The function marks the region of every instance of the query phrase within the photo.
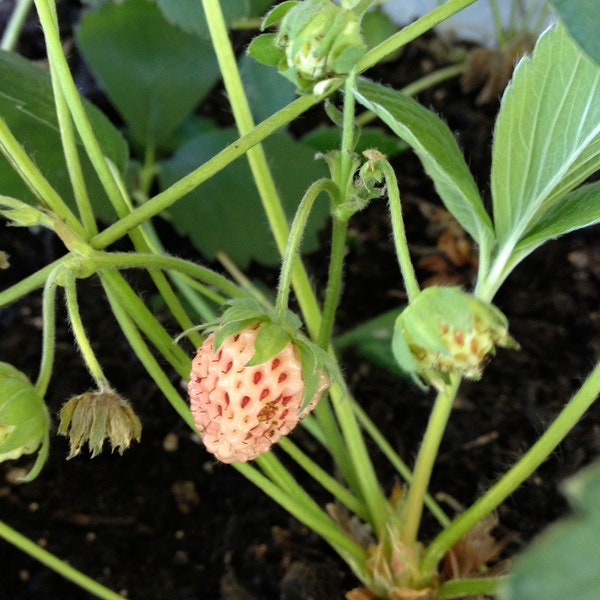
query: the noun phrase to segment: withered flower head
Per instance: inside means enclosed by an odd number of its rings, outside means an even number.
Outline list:
[[[66,402],[61,409],[58,433],[70,437],[70,452],[67,458],[70,459],[78,455],[87,441],[92,458],[101,453],[105,439],[109,439],[113,451],[117,449],[121,455],[129,446],[132,440],[139,441],[141,437],[141,422],[128,402],[109,387],[105,387],[93,392],[89,392],[73,397]]]

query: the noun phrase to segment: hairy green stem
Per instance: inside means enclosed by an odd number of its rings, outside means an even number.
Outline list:
[[[137,252],[133,253],[117,252],[98,252],[89,257],[82,259],[83,263],[94,270],[107,269],[118,269],[137,268],[170,270],[181,273],[221,290],[227,297],[243,297],[244,293],[237,285],[217,272],[187,260],[167,255],[159,255]],[[213,296],[214,299],[224,303],[225,298]]]
[[[69,580],[98,598],[105,600],[123,600],[122,596],[112,591],[60,559],[50,552],[44,549],[10,527],[4,522],[0,521],[0,536],[8,542]]]
[[[317,342],[324,350],[329,346],[334,325],[335,317],[341,294],[344,259],[346,251],[346,240],[348,224],[347,220],[338,218],[334,213],[332,216],[332,229],[331,246],[328,277],[325,297],[323,305],[323,314]]]
[[[13,302],[37,289],[42,288],[52,271],[69,259],[71,255],[68,254],[56,260],[23,279],[4,291],[0,292],[0,307],[5,306]]]
[[[220,4],[209,0],[203,0],[203,5],[212,41],[237,127],[241,135],[247,134],[254,129],[255,125],[237,66],[237,61],[230,43]],[[286,216],[262,146],[258,144],[247,150],[247,157],[270,227],[280,253],[283,255],[289,234],[289,229]],[[295,264],[293,274],[293,286],[298,302],[305,317],[306,326],[312,337],[317,335],[320,312],[305,269],[299,259]]]
[[[402,208],[397,180],[394,170],[387,161],[377,161],[376,167],[380,167],[385,177],[388,196],[393,234],[396,253],[406,290],[409,302],[412,302],[420,292],[419,287],[412,262],[410,257],[402,213]]]
[[[167,188],[98,234],[92,241],[93,248],[102,249],[115,242],[137,226],[157,215],[216,174],[232,162],[246,153],[251,147],[265,139],[317,103],[315,98],[304,96],[296,100],[273,115],[215,155],[196,169]]]
[[[35,386],[37,393],[43,397],[47,390],[53,369],[55,348],[56,322],[56,276],[60,268],[56,268],[50,275],[46,281],[43,294],[42,317],[43,329],[42,352],[40,368],[38,377]]]
[[[552,453],[600,394],[600,361],[580,388],[546,431],[508,472],[469,508],[457,518],[433,540],[426,550],[422,560],[422,572],[427,573],[435,571],[436,566],[450,548],[488,514],[492,512],[499,505],[533,473]]]
[[[425,497],[439,448],[461,379],[457,376],[452,376],[451,381],[444,390],[439,392],[432,410],[417,458],[404,509],[401,533],[401,540],[411,548],[416,542],[422,514]]]
[[[430,30],[437,25],[475,2],[477,0],[449,0],[425,15],[402,29],[368,52],[359,62],[356,67],[356,72],[361,73],[374,66],[387,56],[416,38]]]
[[[62,281],[64,286],[66,303],[71,327],[78,347],[90,374],[98,386],[102,388],[103,382],[107,381],[100,364],[96,357],[86,333],[81,318],[79,310],[76,287],[76,280],[75,273],[69,269],[65,269],[62,274]]]
[[[324,349],[328,349],[333,328],[336,310],[339,303],[346,245],[347,219],[341,220],[332,210],[332,235],[328,277],[321,324],[317,339],[318,344]],[[338,204],[349,201],[353,183],[354,171],[352,152],[355,142],[355,101],[353,91],[355,80],[355,74],[353,71],[345,82],[345,88],[343,114],[343,123],[339,172],[336,183],[341,197],[338,200]]]
[[[299,259],[299,249],[307,221],[315,201],[322,192],[327,192],[334,202],[337,198],[339,193],[336,185],[330,179],[319,179],[310,186],[300,202],[290,230],[288,240],[284,251],[275,306],[275,318],[279,321],[283,321],[285,313],[288,307],[289,292]]]

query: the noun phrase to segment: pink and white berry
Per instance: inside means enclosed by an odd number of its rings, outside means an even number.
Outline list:
[[[245,366],[254,355],[254,344],[260,328],[258,324],[226,338],[216,352],[214,348],[214,333],[209,335],[198,349],[193,360],[188,389],[192,414],[205,446],[219,460],[225,463],[246,462],[269,450],[271,446],[294,429],[300,420],[314,409],[320,397],[330,383],[324,373],[320,378],[317,392],[305,408],[300,412],[304,391],[304,384],[300,356],[296,347],[290,342],[277,354],[265,363],[254,366]]]

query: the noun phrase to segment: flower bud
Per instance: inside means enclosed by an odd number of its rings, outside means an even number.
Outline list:
[[[287,69],[283,74],[297,84],[301,91],[311,91],[315,83],[349,73],[366,51],[366,46],[360,35],[360,21],[354,13],[337,5],[330,0],[304,0],[289,10],[282,19],[279,31],[274,41],[275,46],[281,49],[285,54]]]
[[[25,454],[31,454],[39,448],[47,436],[49,420],[47,410],[43,399],[29,380],[27,376],[8,363],[0,362],[0,461],[16,459]]]
[[[494,353],[496,346],[518,348],[518,344],[509,336],[507,319],[496,307],[480,300],[456,287],[431,287],[422,291],[417,297],[398,317],[395,324],[392,345],[393,353],[399,365],[411,375],[419,385],[423,385],[421,378],[439,389],[444,388],[450,374],[456,374],[472,379],[479,379],[488,357]]]
[[[58,433],[64,435],[68,435],[70,439],[70,452],[67,458],[72,458],[78,455],[87,441],[92,458],[101,453],[105,439],[109,439],[113,451],[117,449],[121,455],[129,446],[132,440],[139,441],[141,437],[141,422],[127,401],[110,388],[107,387],[94,392],[89,392],[73,397],[66,402],[61,409]]]

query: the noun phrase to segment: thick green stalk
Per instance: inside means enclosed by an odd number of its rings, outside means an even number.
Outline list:
[[[87,233],[86,239],[98,233],[94,214],[88,194],[77,147],[76,139],[74,134],[73,125],[67,104],[56,71],[51,67],[51,78],[62,146],[74,196],[78,210],[80,219]]]
[[[424,500],[431,477],[434,464],[459,385],[461,379],[457,376],[452,376],[451,381],[443,391],[439,392],[429,420],[417,458],[402,518],[401,540],[410,547],[416,543],[424,504]]]
[[[440,6],[402,29],[368,52],[359,62],[356,67],[356,72],[361,73],[374,66],[387,56],[416,38],[430,30],[434,27],[475,2],[477,0],[448,0]]]
[[[346,448],[359,488],[360,496],[368,507],[370,518],[370,522],[377,537],[382,535],[391,512],[391,508],[384,495],[374,469],[363,437],[355,415],[350,395],[346,388],[342,389],[334,383],[330,390],[331,402],[345,442]]]
[[[452,546],[486,516],[494,510],[538,468],[552,453],[600,394],[600,361],[575,395],[571,399],[547,430],[521,459],[494,485],[470,507],[456,519],[434,539],[425,551],[422,561],[422,573],[434,573],[438,563]]]
[[[0,520],[0,536],[8,542],[21,550],[67,579],[98,598],[105,600],[123,600],[123,596],[116,593],[105,587],[93,579],[85,575],[72,566],[61,560],[50,552],[44,549],[10,527],[5,523]]]
[[[60,83],[67,104],[86,151],[95,170],[115,210],[120,217],[128,214],[129,210],[121,194],[117,183],[111,172],[88,118],[85,112],[81,98],[71,75],[67,61],[63,51],[54,10],[54,4],[49,0],[35,0],[36,7],[45,38],[48,58],[52,66],[52,71]]]
[[[230,43],[227,29],[219,2],[212,0],[203,0],[203,5],[214,48],[237,127],[241,135],[247,134],[254,129],[255,125],[237,66],[237,61]],[[273,235],[281,255],[283,255],[289,234],[289,229],[286,216],[262,146],[257,145],[247,150],[247,158]],[[320,312],[305,269],[299,259],[294,267],[293,286],[298,302],[305,317],[306,326],[312,337],[317,335]]]
[[[377,446],[395,468],[405,482],[410,483],[413,479],[413,474],[406,464],[395,451],[387,440],[361,407],[361,406],[355,403],[354,408],[358,419],[361,425]],[[432,514],[444,528],[452,522],[446,515],[437,503],[429,494],[425,494],[424,502]]]

